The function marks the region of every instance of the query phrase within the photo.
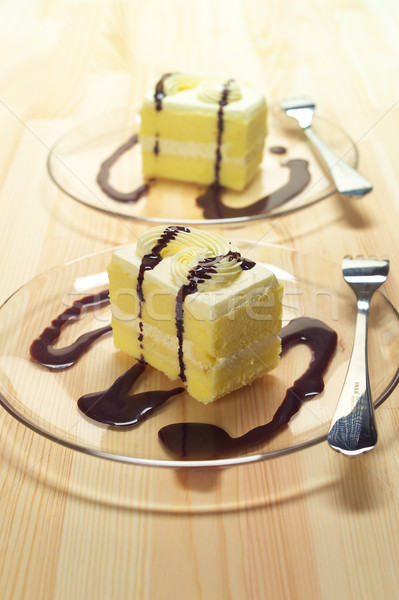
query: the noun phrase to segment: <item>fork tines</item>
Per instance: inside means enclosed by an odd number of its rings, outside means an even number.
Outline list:
[[[386,279],[389,270],[390,262],[388,258],[378,259],[374,257],[369,258],[359,255],[354,258],[349,255],[343,258],[342,266],[343,274],[345,279],[350,278],[351,282],[356,283],[364,282],[366,277],[369,282],[378,283],[378,282],[383,283]]]

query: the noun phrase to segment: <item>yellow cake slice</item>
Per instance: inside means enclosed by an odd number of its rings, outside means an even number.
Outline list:
[[[191,396],[202,402],[207,403],[247,384],[277,365],[282,344],[278,335],[281,328],[282,304],[282,288],[274,274],[268,268],[242,257],[238,249],[221,236],[191,228],[173,226],[153,228],[139,237],[138,243],[116,250],[108,267],[114,343],[116,347],[162,371],[173,380],[180,376]]]
[[[257,90],[240,87],[236,81],[228,77],[185,73],[168,73],[159,80],[154,89],[146,98],[141,109],[141,123],[139,136],[142,150],[143,173],[148,176],[156,176],[210,185],[214,183],[236,190],[242,190],[252,178],[262,158],[266,129],[267,106],[263,95]]]

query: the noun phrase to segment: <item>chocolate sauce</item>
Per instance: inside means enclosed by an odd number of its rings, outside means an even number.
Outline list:
[[[154,145],[153,152],[156,156],[158,156],[160,152],[159,141],[159,135],[157,132]]]
[[[198,285],[205,282],[205,280],[210,279],[213,273],[216,273],[217,264],[224,258],[229,256],[229,260],[240,260],[240,265],[242,270],[249,270],[255,266],[255,262],[248,259],[242,259],[239,252],[231,251],[225,255],[213,257],[208,257],[200,261],[195,268],[190,270],[187,277],[189,283],[181,286],[177,294],[176,301],[176,318],[175,318],[178,342],[179,375],[183,382],[186,381],[183,351],[184,323],[184,302],[187,296],[198,291]]]
[[[109,181],[111,168],[123,154],[132,148],[138,143],[138,135],[134,134],[127,142],[122,145],[108,158],[101,164],[96,180],[102,191],[115,201],[131,203],[137,202],[148,190],[148,184],[143,184],[136,189],[130,192],[125,193],[119,191],[112,186]]]
[[[168,226],[164,231],[153,248],[150,253],[143,256],[140,266],[137,281],[137,294],[140,302],[144,301],[143,291],[142,289],[145,271],[154,269],[162,259],[161,252],[169,243],[171,241],[175,239],[179,231],[189,233],[190,231],[187,227],[179,226]]]
[[[86,416],[98,422],[116,427],[131,427],[137,425],[145,419],[156,409],[172,396],[179,394],[185,391],[182,387],[175,388],[171,390],[149,391],[133,394],[129,394],[130,389],[146,368],[143,364],[136,364],[123,374],[106,390],[85,395],[78,399],[78,407]]]
[[[143,342],[144,336],[143,331],[142,310],[142,306],[140,302],[138,317],[140,319],[139,322],[139,330],[140,332],[138,338],[140,350],[141,351],[140,356],[140,363],[144,364],[145,363],[144,356],[144,347]]]
[[[232,80],[226,83],[219,105],[217,145],[214,170],[215,174],[215,181],[204,193],[196,199],[197,204],[203,208],[203,217],[209,219],[219,219],[250,216],[275,209],[300,194],[310,181],[310,175],[307,161],[300,159],[289,160],[285,165],[289,170],[289,180],[285,185],[266,196],[243,208],[234,208],[226,206],[221,199],[223,189],[219,183],[221,157],[221,146],[224,127],[223,110],[228,101],[229,86]],[[136,134],[120,147],[107,159],[101,165],[96,181],[106,195],[117,201],[131,203],[136,202],[149,191],[149,187],[147,183],[130,192],[120,192],[109,183],[110,173],[111,168],[122,155],[138,143],[138,135]],[[283,154],[287,150],[281,146],[276,146],[269,150],[276,154]],[[160,149],[158,136],[156,136],[153,151],[156,156],[160,153]],[[158,82],[157,87],[163,88],[160,84],[168,74]]]
[[[205,193],[197,198],[197,204],[203,208],[203,216],[208,219],[219,219],[250,216],[270,211],[282,205],[302,192],[308,184],[310,180],[310,174],[308,168],[308,162],[301,159],[294,159],[287,161],[284,166],[288,167],[289,171],[289,178],[287,183],[270,194],[245,207],[239,208],[228,207],[222,201],[221,196],[224,188],[217,184],[213,184],[206,189]]]
[[[285,147],[277,145],[277,146],[270,147],[269,152],[276,155],[282,155],[286,154],[287,150]]]
[[[323,377],[336,347],[337,335],[333,330],[319,320],[310,318],[300,318],[292,321],[281,331],[282,355],[291,347],[300,343],[308,344],[312,351],[312,358],[307,369],[287,391],[284,400],[269,423],[257,427],[234,439],[223,429],[215,425],[203,423],[176,423],[162,428],[158,433],[160,440],[169,451],[185,459],[208,459],[266,442],[290,421],[291,417],[299,411],[303,402],[321,393],[324,388]],[[129,394],[132,385],[144,371],[145,364],[136,363],[106,390],[87,394],[78,399],[78,406],[85,415],[99,422],[117,427],[132,427],[143,420],[172,396],[183,392],[184,388],[180,387],[169,390],[158,390]],[[88,296],[76,301],[53,321],[30,346],[31,357],[52,370],[64,369],[73,365],[95,340],[111,331],[111,327],[107,326],[82,335],[72,345],[62,348],[54,348],[53,344],[58,338],[65,324],[77,321],[84,307],[91,308],[109,303],[108,290]],[[179,359],[182,379],[185,379],[182,349],[183,327],[183,304],[185,298],[196,290],[199,283],[212,276],[216,264],[222,257],[204,259],[190,272],[189,283],[180,287],[176,310],[176,321],[179,337],[179,327],[181,332],[179,340]],[[170,227],[166,229],[148,256],[160,257],[160,252],[177,234],[176,230],[187,229]],[[242,259],[241,268],[245,270],[252,268],[256,264],[247,259]],[[239,258],[238,253],[230,252],[231,258]]]
[[[140,360],[144,362],[143,345],[143,333],[142,310],[142,305],[145,300],[143,292],[143,284],[145,272],[149,270],[153,270],[159,263],[162,259],[161,252],[169,243],[171,241],[175,239],[179,231],[183,231],[189,233],[189,229],[182,226],[170,226],[166,228],[149,254],[143,256],[141,262],[137,279],[137,285],[136,290],[139,302],[139,308],[138,313],[140,334],[138,339],[140,344],[141,354]]]
[[[155,89],[154,95],[155,107],[157,111],[161,111],[162,109],[162,102],[165,96],[164,85],[165,80],[173,74],[171,73],[165,73],[157,83]]]
[[[264,425],[259,426],[236,438],[232,437],[223,429],[214,425],[203,423],[180,423],[172,424],[162,428],[158,434],[161,441],[168,450],[182,458],[189,459],[207,459],[246,448],[266,442],[282,428],[288,424],[293,415],[297,413],[301,407],[303,402],[321,393],[324,388],[323,375],[336,348],[337,336],[335,332],[323,323],[315,319],[307,318],[299,318],[289,323],[281,332],[283,354],[292,346],[302,342],[309,345],[312,351],[312,358],[308,367],[301,377],[287,390],[284,400],[274,415],[271,421]]]
[[[187,277],[188,283],[181,286],[178,291],[176,299],[175,321],[176,325],[178,344],[179,375],[183,382],[186,382],[183,348],[184,322],[183,324],[184,312],[183,305],[187,296],[198,291],[198,284],[203,283],[206,279],[210,279],[213,273],[216,273],[216,266],[224,257],[229,257],[229,260],[239,260],[242,270],[249,270],[255,266],[255,262],[242,258],[239,252],[231,251],[225,255],[213,257],[208,257],[200,261],[196,267],[190,270]],[[141,352],[140,361],[145,362],[143,338],[142,305],[145,300],[143,292],[143,285],[145,272],[153,269],[162,261],[161,251],[168,245],[170,241],[174,240],[180,231],[191,232],[188,228],[181,226],[170,226],[165,229],[155,245],[149,254],[143,256],[141,262],[138,273],[136,290],[139,302],[138,319],[139,317],[139,335],[138,339]]]
[[[217,133],[216,152],[215,156],[214,177],[214,183],[219,185],[221,158],[222,160],[221,147],[224,128],[224,108],[228,103],[228,98],[230,91],[230,85],[235,80],[230,79],[224,85],[219,103],[218,115],[217,124]]]
[[[76,301],[55,319],[51,321],[51,325],[43,330],[39,337],[33,341],[30,347],[30,353],[33,359],[47,367],[56,370],[71,367],[90,346],[100,337],[112,331],[110,326],[106,326],[87,333],[82,335],[71,345],[61,348],[54,348],[53,345],[59,337],[62,329],[66,324],[77,320],[81,315],[83,308],[93,308],[109,303],[109,293],[107,289],[97,294],[90,295]]]

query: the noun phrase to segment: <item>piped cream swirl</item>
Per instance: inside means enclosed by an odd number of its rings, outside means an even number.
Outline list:
[[[197,87],[203,78],[204,77],[196,73],[184,72],[176,72],[178,73],[173,73],[166,78],[164,82],[164,91],[166,96],[175,95],[181,91],[189,89],[193,89]]]
[[[204,102],[219,104],[227,86],[226,104],[230,104],[230,103],[241,99],[242,95],[240,87],[235,80],[217,79],[205,79],[198,85],[197,92],[197,98]]]
[[[185,285],[196,276],[202,291],[214,289],[230,285],[235,278],[242,272],[240,255],[236,253],[216,256],[210,255],[208,251],[204,250],[198,250],[194,248],[188,248],[179,252],[173,257],[171,267],[172,272],[175,282],[179,285]]]
[[[200,282],[201,290],[213,289],[231,284],[234,279],[242,273],[241,263],[242,259],[237,247],[218,234],[191,228],[187,230],[177,230],[164,247],[159,251],[161,258],[172,257],[171,266],[171,275],[176,284],[181,285],[187,284],[190,279],[190,274],[193,270],[206,265],[209,276]],[[167,230],[161,226],[151,229],[140,236],[137,243],[136,251],[140,258],[154,251]],[[205,259],[207,263],[200,263]],[[212,262],[206,259],[214,259]]]
[[[241,88],[236,81],[227,77],[215,76],[190,72],[178,72],[170,74],[165,80],[163,86],[165,96],[172,96],[184,90],[196,89],[197,98],[201,101],[208,103],[219,104],[226,85],[228,82],[228,93],[226,99],[226,104],[240,100],[242,96]]]

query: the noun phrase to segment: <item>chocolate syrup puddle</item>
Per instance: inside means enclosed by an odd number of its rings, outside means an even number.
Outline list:
[[[53,345],[59,337],[62,329],[66,324],[77,320],[82,312],[83,308],[92,308],[107,304],[109,304],[109,290],[104,290],[102,292],[84,297],[76,301],[67,309],[56,318],[51,321],[51,325],[43,330],[39,337],[33,341],[30,347],[30,353],[33,359],[40,363],[45,367],[56,370],[64,369],[72,366],[89,347],[93,344],[95,340],[112,331],[111,326],[106,326],[87,333],[82,335],[74,342],[70,345],[62,348],[54,348]]]
[[[259,426],[236,438],[231,437],[223,428],[214,425],[203,423],[176,423],[161,428],[158,433],[160,440],[169,451],[185,459],[208,459],[266,442],[282,428],[288,424],[292,416],[298,412],[303,402],[321,393],[324,388],[323,375],[336,348],[337,336],[335,332],[323,323],[315,319],[307,318],[299,318],[289,323],[281,332],[283,355],[289,347],[301,343],[306,343],[312,349],[312,358],[307,369],[299,379],[287,390],[284,400],[269,423]]]
[[[109,183],[111,169],[112,167],[122,155],[133,147],[138,143],[138,135],[135,134],[125,143],[116,149],[114,153],[101,164],[99,172],[96,179],[97,183],[106,195],[115,200],[120,202],[131,203],[137,202],[143,195],[147,193],[149,187],[146,183],[140,186],[133,191],[124,193],[119,191]]]
[[[274,146],[270,147],[269,152],[276,155],[282,155],[286,154],[287,150],[285,147],[278,145],[276,146]]]
[[[293,159],[288,161],[283,165],[289,169],[289,178],[287,183],[270,194],[245,207],[239,208],[232,208],[223,204],[221,196],[224,188],[219,183],[221,159],[221,146],[224,127],[223,110],[228,101],[229,87],[231,80],[225,86],[219,106],[218,117],[218,128],[217,145],[214,170],[215,174],[215,182],[207,188],[205,192],[196,199],[197,205],[203,208],[203,216],[207,219],[219,219],[250,216],[270,211],[282,205],[301,193],[310,182],[310,174],[308,168],[308,162],[302,159]],[[122,145],[108,158],[101,165],[96,181],[106,195],[119,202],[134,203],[147,193],[150,187],[147,182],[130,192],[120,192],[109,183],[111,168],[122,155],[138,143],[138,135],[136,134]],[[287,151],[283,146],[270,147],[270,152],[277,154],[283,154]],[[156,136],[153,151],[156,156],[160,153],[159,140]],[[160,84],[168,74],[157,83],[157,89]],[[162,104],[159,98],[160,108],[156,110],[162,110]],[[166,96],[162,90],[160,98]]]
[[[310,174],[308,168],[308,161],[301,159],[293,159],[286,162],[284,166],[288,167],[289,171],[289,178],[287,183],[270,194],[248,206],[240,208],[227,207],[222,201],[222,197],[223,188],[217,184],[213,184],[207,188],[205,192],[197,198],[196,202],[203,210],[203,216],[208,219],[219,219],[250,216],[270,211],[282,205],[301,193],[306,187],[310,181]]]
[[[144,365],[136,363],[116,380],[109,388],[103,391],[86,394],[78,399],[78,407],[86,416],[98,422],[116,427],[124,428],[135,426],[147,418],[152,412],[163,404],[171,397],[186,391],[181,386],[171,390],[149,391],[133,394],[128,393],[131,388],[145,369]]]
[[[337,344],[337,334],[320,320],[309,318],[299,318],[290,322],[280,333],[282,341],[282,355],[291,347],[300,343],[308,344],[312,351],[312,358],[307,369],[287,391],[284,400],[269,423],[257,427],[234,439],[222,428],[207,423],[177,423],[161,428],[158,433],[160,440],[169,451],[184,459],[208,459],[269,441],[283,427],[287,425],[293,415],[297,413],[303,402],[321,393],[324,388],[323,376],[328,366]],[[87,394],[78,399],[78,406],[84,414],[95,421],[117,427],[131,427],[140,423],[171,397],[186,391],[181,387],[165,390],[148,391],[129,395],[130,389],[145,369],[145,364],[137,363],[122,375],[106,390]],[[96,339],[112,331],[108,326],[82,335],[70,346],[55,349],[52,345],[58,338],[64,325],[76,321],[85,307],[90,308],[109,303],[108,290],[88,296],[76,301],[53,321],[30,346],[31,357],[52,370],[59,370],[72,366]],[[191,281],[181,288],[181,302],[202,281],[212,274],[216,258],[204,259],[193,272]],[[177,233],[174,229],[186,229],[172,227],[165,231],[154,247],[155,254],[146,256],[156,256]],[[242,259],[241,268],[246,271],[254,266],[253,261]],[[235,257],[239,253],[230,252]]]
[[[141,262],[137,279],[137,285],[136,290],[139,302],[139,308],[138,313],[140,334],[138,339],[140,344],[141,354],[140,361],[144,361],[143,333],[142,310],[142,306],[145,300],[143,292],[143,286],[145,271],[152,270],[162,261],[161,252],[169,243],[171,241],[175,239],[179,231],[183,231],[189,233],[189,229],[182,226],[170,226],[166,228],[149,254],[143,256]]]
[[[115,150],[111,156],[101,163],[99,171],[96,178],[97,183],[105,194],[114,200],[119,202],[134,203],[138,201],[141,197],[147,193],[149,188],[148,184],[143,184],[134,190],[126,193],[118,190],[109,182],[111,169],[121,156],[137,144],[139,140],[138,134],[134,134],[130,139]],[[165,96],[164,85],[165,80],[173,73],[166,73],[161,78],[156,85],[154,95],[155,107],[157,111],[162,110],[162,101]],[[153,150],[154,154],[158,155],[160,150],[159,147],[158,133],[157,135]]]
[[[195,268],[191,269],[187,276],[189,283],[181,286],[177,294],[176,301],[176,318],[175,318],[178,342],[179,376],[184,383],[186,381],[183,351],[184,323],[184,302],[187,296],[192,294],[198,292],[198,285],[211,278],[213,274],[217,272],[217,265],[224,257],[229,257],[229,260],[239,260],[242,271],[251,269],[255,266],[255,262],[248,259],[242,259],[240,253],[231,251],[226,255],[206,258],[200,261]]]

